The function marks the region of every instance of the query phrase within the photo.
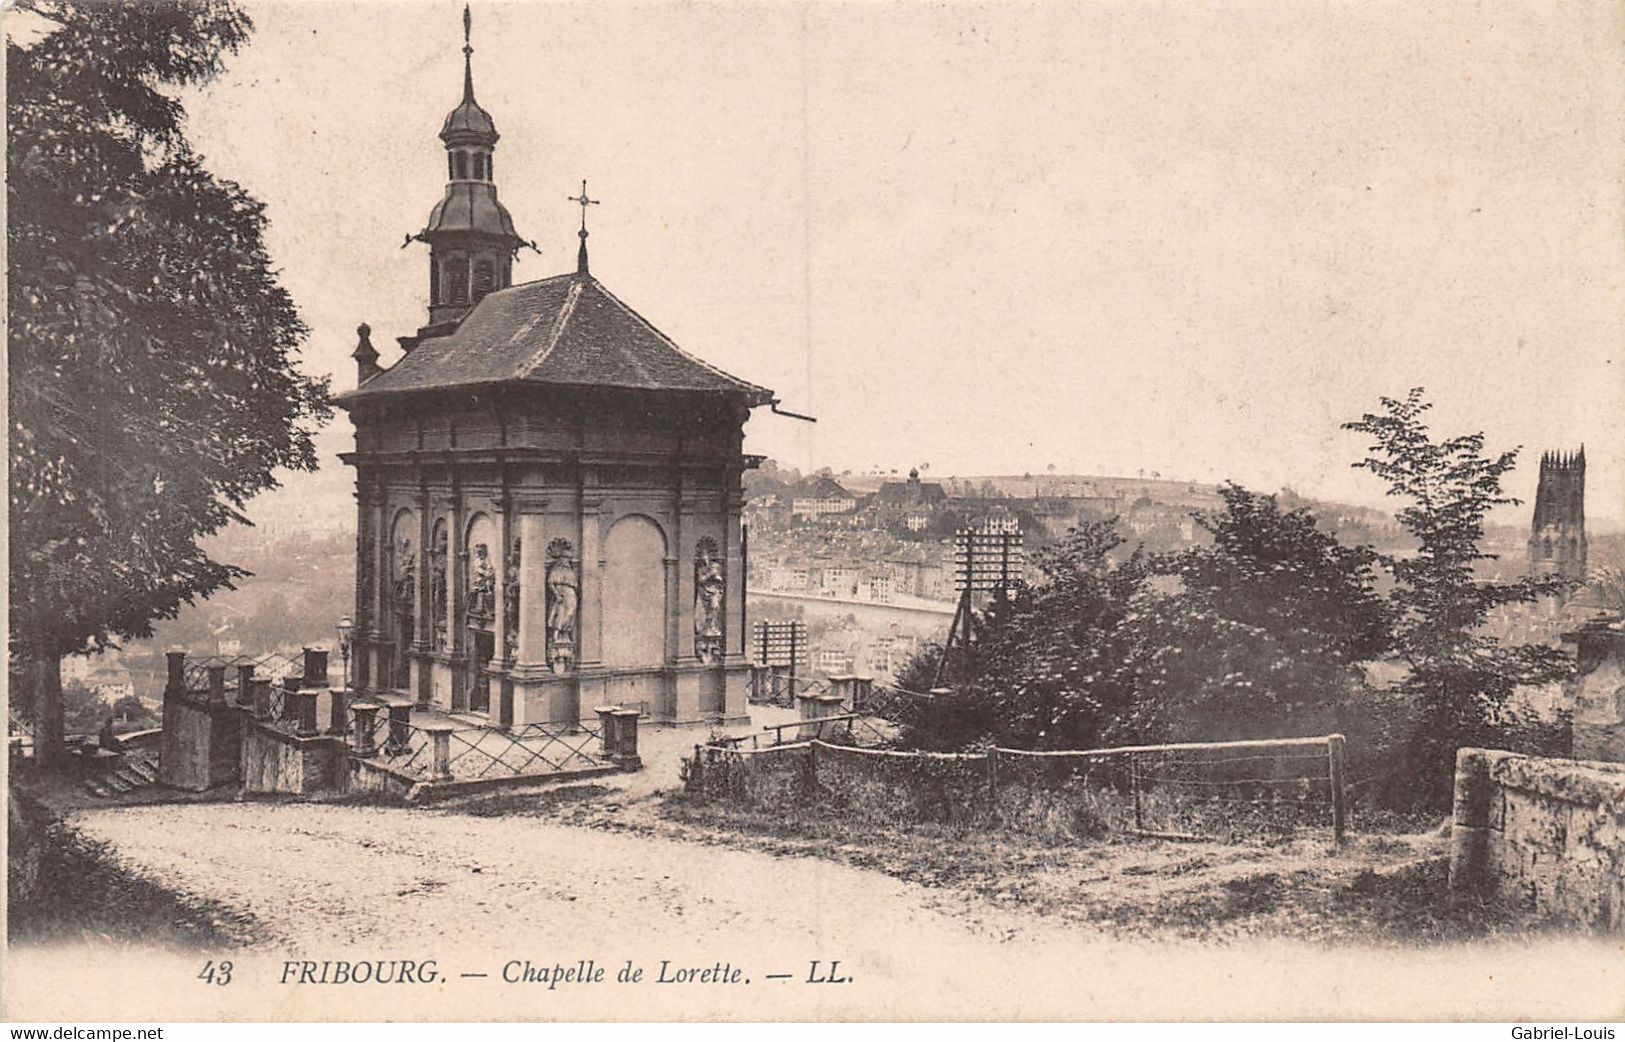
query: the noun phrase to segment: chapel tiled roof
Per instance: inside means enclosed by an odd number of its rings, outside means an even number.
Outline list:
[[[342,404],[394,393],[495,384],[587,386],[656,391],[720,392],[755,406],[773,402],[773,392],[730,375],[688,354],[589,275],[572,273],[510,287],[487,294],[450,334],[424,339],[398,362],[336,400]]]

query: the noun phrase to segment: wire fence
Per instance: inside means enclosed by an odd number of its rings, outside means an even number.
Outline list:
[[[931,708],[936,696],[893,686],[871,684],[857,685],[849,707],[851,711],[897,723],[904,719],[906,714]]]
[[[232,683],[229,674],[242,666],[252,666],[254,676],[268,678],[278,687],[289,676],[303,677],[304,665],[302,656],[273,652],[260,656],[248,655],[224,656],[217,655],[198,658],[187,658],[183,673],[186,689],[193,693],[207,692],[210,667],[226,667],[228,671],[228,684]]]
[[[350,725],[344,737],[353,754],[379,762],[397,771],[426,778],[435,776],[434,743],[436,732],[447,735],[447,755],[444,767],[451,780],[465,781],[518,776],[538,776],[605,766],[610,762],[600,751],[602,732],[598,727],[532,724],[510,731],[478,726],[428,727],[415,723],[406,715],[389,715],[388,707],[362,704],[349,708]]]
[[[1048,752],[995,748],[973,753],[931,753],[895,750],[841,740],[840,726],[863,717],[784,725],[813,730],[777,744],[750,736],[697,746],[685,773],[688,791],[702,798],[727,800],[761,808],[806,804],[887,823],[931,822],[1004,828],[1077,841],[1127,834],[1177,839],[1234,838],[1326,828],[1340,842],[1347,824],[1342,736]]]
[[[782,708],[795,708],[797,695],[830,693],[831,684],[826,678],[796,676],[773,669],[760,669],[753,671],[746,699],[750,704],[776,706]]]

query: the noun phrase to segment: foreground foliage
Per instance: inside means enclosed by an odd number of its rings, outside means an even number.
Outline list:
[[[1566,721],[1538,719],[1514,693],[1565,679],[1571,665],[1558,647],[1507,644],[1484,632],[1491,611],[1564,593],[1566,580],[1538,575],[1504,582],[1478,579],[1487,511],[1517,502],[1503,493],[1501,480],[1516,464],[1517,450],[1488,457],[1482,433],[1435,440],[1422,419],[1429,406],[1418,388],[1402,400],[1382,398],[1382,409],[1344,427],[1372,438],[1367,456],[1353,465],[1371,472],[1407,503],[1397,518],[1416,541],[1415,553],[1386,557],[1365,546],[1345,546],[1306,510],[1282,510],[1275,498],[1226,484],[1223,512],[1195,515],[1211,542],[1171,554],[1124,553],[1113,522],[1088,523],[1036,556],[1044,580],[1009,597],[994,597],[980,616],[980,641],[970,653],[955,649],[945,668],[954,690],[904,719],[903,744],[933,750],[972,749],[989,742],[1024,749],[1084,749],[1135,743],[1305,736],[1339,730],[1350,737],[1351,764],[1361,792],[1392,806],[1447,806],[1456,748],[1479,744],[1541,754],[1566,752]],[[931,647],[899,675],[903,687],[925,687],[943,652]],[[1396,676],[1391,684],[1371,681],[1380,672]]]
[[[38,755],[47,763],[61,753],[60,659],[123,639],[149,636],[153,619],[173,616],[181,605],[231,585],[244,572],[208,558],[197,540],[243,518],[245,501],[275,484],[277,468],[315,469],[312,428],[328,415],[326,384],[298,373],[293,357],[306,332],[265,251],[263,206],[236,184],[213,177],[185,140],[182,108],[167,91],[208,80],[246,39],[252,23],[227,0],[32,1],[21,5],[41,32],[34,38],[7,41],[7,142],[11,641],[25,674],[13,693],[36,718]]]
[[[1387,783],[1391,799],[1404,793],[1434,805],[1448,804],[1454,751],[1461,746],[1489,746],[1533,752],[1562,751],[1563,726],[1547,727],[1514,704],[1514,691],[1565,679],[1572,666],[1559,648],[1536,644],[1508,645],[1481,630],[1492,611],[1506,604],[1527,603],[1566,592],[1574,584],[1555,576],[1526,576],[1510,582],[1480,580],[1474,566],[1494,557],[1482,549],[1485,517],[1491,508],[1519,502],[1503,492],[1501,479],[1516,466],[1517,449],[1486,457],[1483,433],[1434,440],[1423,418],[1431,406],[1417,387],[1403,400],[1382,398],[1383,411],[1344,425],[1346,429],[1370,436],[1369,455],[1352,465],[1370,472],[1388,484],[1389,494],[1407,501],[1396,517],[1418,542],[1415,554],[1385,560],[1396,582],[1390,597],[1398,618],[1392,650],[1407,666],[1407,676],[1396,686],[1417,713],[1417,724],[1396,745],[1397,761]]]

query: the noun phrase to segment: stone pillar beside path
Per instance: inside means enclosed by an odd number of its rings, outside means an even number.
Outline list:
[[[841,695],[833,693],[803,693],[796,696],[799,717],[803,724],[798,730],[798,740],[805,740],[825,737],[830,733],[829,726],[818,722],[828,718],[845,715],[845,709]]]
[[[456,729],[456,725],[445,721],[433,721],[421,725],[421,729],[429,734],[432,748],[429,776],[429,781],[442,782],[452,781],[453,776],[450,769],[450,736]]]
[[[637,709],[609,706],[594,709],[600,721],[600,738],[602,755],[616,765],[627,770],[641,769],[641,758],[638,751],[638,726],[641,713]]]
[[[377,716],[385,707],[376,703],[358,703],[353,706],[353,741],[352,748],[355,755],[362,758],[370,758],[376,755],[378,750],[375,738]]]
[[[1494,785],[1490,776],[1489,761],[1483,749],[1463,748],[1457,752],[1454,786],[1448,888],[1452,894],[1461,895],[1476,892],[1486,884],[1492,796]]]

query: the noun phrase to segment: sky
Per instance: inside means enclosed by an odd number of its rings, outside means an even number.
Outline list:
[[[745,448],[806,469],[929,466],[931,475],[1039,472],[1159,473],[1390,507],[1374,477],[1349,467],[1365,445],[1338,425],[1423,385],[1440,434],[1485,430],[1491,449],[1526,446],[1509,491],[1532,500],[1539,451],[1587,446],[1589,515],[1599,528],[1625,519],[1625,249],[1625,9],[1614,3],[1134,3],[1056,4],[475,3],[472,17],[476,93],[501,132],[494,165],[501,198],[541,254],[522,253],[515,282],[573,270],[578,209],[566,199],[588,178],[593,275],[688,350],[776,393],[811,425],[757,411]],[[267,202],[270,252],[312,331],[301,364],[352,387],[355,325],[366,320],[389,365],[393,340],[426,322],[427,247],[399,243],[421,227],[445,185],[439,124],[461,94],[461,2],[246,3],[259,28],[218,80],[187,97],[191,137],[212,168]],[[295,477],[265,508],[351,480],[334,454],[353,444],[342,413],[322,436],[324,477]],[[1499,519],[1526,523],[1528,506]]]

